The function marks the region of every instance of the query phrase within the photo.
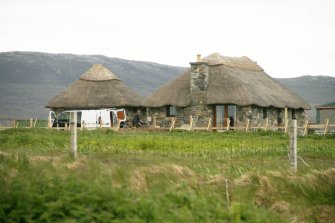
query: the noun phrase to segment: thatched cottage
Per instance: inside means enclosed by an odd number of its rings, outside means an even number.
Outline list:
[[[191,67],[175,79],[162,86],[146,98],[144,104],[148,108],[148,116],[156,116],[158,125],[162,127],[168,127],[171,122],[171,117],[175,117],[177,126],[188,124],[190,115],[193,116],[194,125],[200,127],[207,126],[210,119],[212,126],[217,127],[226,126],[229,118],[230,125],[235,126],[245,126],[248,119],[252,126],[263,126],[266,119],[269,126],[275,126],[284,125],[284,119],[298,119],[298,124],[303,125],[304,119],[304,109],[311,109],[308,104],[293,92],[280,84],[264,72],[264,70],[255,62],[246,57],[227,57],[214,53],[202,59],[198,56],[197,62],[190,63]]]
[[[138,107],[142,106],[143,98],[137,94],[127,86],[109,69],[100,64],[94,64],[91,68],[86,71],[81,77],[66,89],[57,95],[49,101],[46,107],[56,111],[70,110],[89,109],[112,108],[125,108],[126,110],[128,120],[130,120],[133,113]]]

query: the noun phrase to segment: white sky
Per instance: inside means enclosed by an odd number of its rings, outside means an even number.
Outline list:
[[[273,77],[291,77],[305,75],[324,75],[335,76],[335,0],[164,0],[25,0],[0,0],[0,51],[36,51],[56,53],[97,54],[128,59],[156,62],[166,64],[189,67],[189,62],[195,61],[196,54],[200,53],[204,56],[216,52],[226,56],[247,56],[264,68],[267,73]]]

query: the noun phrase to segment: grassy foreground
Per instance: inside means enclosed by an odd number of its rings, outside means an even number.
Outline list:
[[[78,132],[78,159],[74,161],[68,157],[69,132],[34,129],[12,129],[0,132],[0,222],[229,222],[332,222],[335,218],[335,136],[310,136],[298,139],[299,154],[305,162],[299,160],[298,173],[291,173],[287,154],[288,138],[285,134],[274,132],[255,132],[251,133],[233,132],[219,133],[197,132],[114,132],[106,130],[86,131]]]

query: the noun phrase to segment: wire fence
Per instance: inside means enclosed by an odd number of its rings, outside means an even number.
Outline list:
[[[29,119],[0,119],[0,128],[6,129],[7,128],[47,128],[48,126],[48,121],[35,118],[31,118]]]
[[[282,137],[273,137],[272,132],[262,131],[261,135],[257,134],[250,137],[236,133],[236,131],[216,132],[206,132],[198,134],[197,132],[183,132],[191,137],[209,137],[205,134],[214,134],[222,136],[222,142],[218,142],[212,143],[210,139],[204,143],[202,139],[193,138],[190,143],[184,143],[183,140],[177,137],[177,140],[156,140],[154,135],[150,137],[143,135],[143,129],[122,129],[117,137],[122,138],[123,136],[130,137],[138,135],[141,136],[135,144],[128,143],[123,140],[110,138],[110,141],[106,141],[102,144],[90,144],[87,141],[92,139],[81,139],[81,134],[85,134],[86,131],[78,131],[78,151],[81,153],[86,153],[93,149],[98,152],[101,149],[110,149],[118,154],[111,156],[113,162],[126,166],[130,164],[139,164],[154,163],[160,160],[166,162],[175,162],[195,168],[200,164],[209,168],[216,166],[222,168],[260,168],[263,170],[274,169],[275,166],[283,168],[289,166],[288,151],[289,143],[288,138],[284,133]],[[321,135],[312,134],[304,137],[298,137],[298,146],[299,168],[313,168],[318,169],[335,165],[335,151],[334,143],[329,143],[335,140],[335,136],[330,134],[325,136]],[[15,128],[47,128],[48,120],[27,119],[25,120],[0,119],[0,126],[3,128],[12,128],[15,120]],[[179,132],[171,132],[165,131],[167,136],[179,134]],[[103,132],[107,134],[111,130],[105,129]],[[142,153],[142,151],[149,151],[149,153]],[[151,159],[155,157],[158,159]]]

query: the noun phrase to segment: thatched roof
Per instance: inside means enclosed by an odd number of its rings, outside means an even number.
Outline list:
[[[200,61],[208,63],[209,67],[209,76],[205,104],[234,104],[242,106],[251,105],[257,105],[263,107],[269,107],[271,106],[281,108],[288,107],[297,109],[299,108],[310,109],[310,106],[301,98],[266,74],[262,68],[255,62],[246,57],[235,58],[231,57],[224,57],[216,53],[204,58]],[[191,101],[190,88],[190,80],[191,70],[189,69],[175,79],[169,82],[154,92],[146,98],[144,105],[150,107],[160,107],[166,105],[172,105],[184,107],[190,105]]]
[[[132,107],[142,106],[143,99],[122,82],[112,71],[100,64],[95,64],[76,81],[66,89],[49,101],[46,107],[48,108],[69,109],[87,109],[104,108],[119,107],[134,106]]]
[[[147,97],[147,98],[144,103],[145,106],[150,107],[160,107],[166,105],[173,105],[181,107],[184,107],[190,104],[191,100],[190,93],[190,70],[187,70],[176,78],[168,82],[162,86],[157,90]]]

